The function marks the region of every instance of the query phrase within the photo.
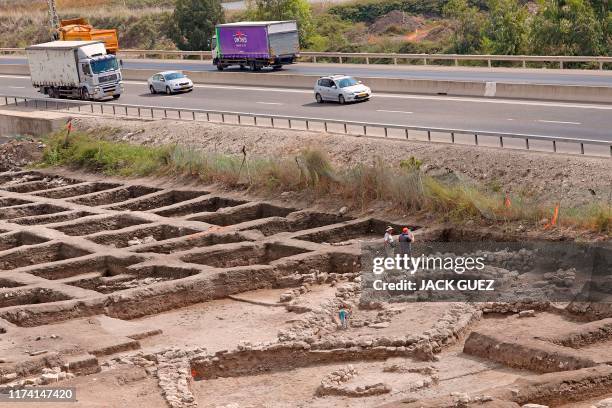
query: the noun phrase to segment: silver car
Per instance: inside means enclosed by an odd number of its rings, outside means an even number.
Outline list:
[[[193,82],[181,72],[177,71],[165,71],[153,75],[147,80],[151,94],[160,93],[172,94],[176,92],[187,92],[193,90]]]
[[[319,104],[325,101],[335,101],[341,104],[348,102],[354,102],[362,100],[368,100],[372,94],[370,88],[364,85],[351,76],[341,75],[334,75],[330,76],[322,77],[316,82],[314,90],[316,100]]]

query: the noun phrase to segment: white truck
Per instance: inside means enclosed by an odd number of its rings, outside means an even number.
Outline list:
[[[239,22],[216,25],[215,34],[212,41],[212,48],[213,62],[220,71],[231,65],[238,65],[242,68],[248,67],[253,71],[258,71],[263,67],[271,66],[275,69],[280,69],[284,65],[294,63],[299,56],[299,34],[296,21],[273,21]]]
[[[77,98],[85,100],[100,100],[109,98],[118,99],[123,91],[122,77],[119,63],[115,55],[107,54],[104,43],[100,41],[54,41],[26,47],[26,52],[33,86],[38,88],[40,93],[46,94],[53,98]]]

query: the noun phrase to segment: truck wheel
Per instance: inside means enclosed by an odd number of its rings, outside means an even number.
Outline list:
[[[341,104],[345,104],[345,99],[343,95],[340,95],[339,98],[339,103]]]
[[[251,61],[253,62],[250,62],[250,67],[251,71],[255,72],[260,70],[261,68],[255,61]]]
[[[169,86],[167,86],[166,89],[166,95],[171,95],[172,93],[172,92]]]
[[[120,98],[120,94],[118,95],[114,95],[112,96],[114,100],[116,100]]]
[[[221,63],[217,63],[216,67],[218,71],[223,71],[224,67]]]
[[[150,85],[149,88],[151,94],[156,94],[155,87],[154,89],[153,85]]]
[[[278,70],[282,69],[282,65],[273,65],[273,70]]]
[[[81,99],[85,101],[87,101],[91,100],[91,97],[89,91],[88,92],[87,88],[82,88],[81,93]]]
[[[317,92],[315,96],[317,103],[319,103],[320,104],[324,102],[321,95],[318,93]]]

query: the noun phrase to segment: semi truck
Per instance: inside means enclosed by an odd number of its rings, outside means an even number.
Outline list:
[[[299,39],[296,21],[262,21],[260,22],[240,22],[216,25],[215,34],[212,41],[212,48],[213,62],[220,71],[231,65],[238,65],[242,68],[248,67],[253,71],[258,71],[263,67],[271,66],[275,69],[280,69],[283,65],[294,63],[299,56]]]
[[[103,41],[54,41],[26,47],[26,51],[32,84],[43,94],[48,95],[53,98],[76,98],[87,100],[118,99],[123,91],[122,76],[119,63],[115,55],[107,54]]]

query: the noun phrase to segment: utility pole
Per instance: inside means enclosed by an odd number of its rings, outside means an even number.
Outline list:
[[[53,32],[53,35],[54,39],[57,39],[57,33],[60,26],[59,18],[57,14],[55,0],[47,0],[49,9],[50,26]]]

